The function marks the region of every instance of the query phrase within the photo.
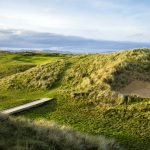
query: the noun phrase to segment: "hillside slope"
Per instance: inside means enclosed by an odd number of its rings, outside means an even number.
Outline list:
[[[71,93],[75,96],[79,96],[81,97],[86,96],[91,99],[93,99],[93,98],[98,101],[102,99],[106,102],[114,104],[116,103],[118,104],[122,98],[122,95],[120,89],[121,89],[133,81],[137,80],[144,81],[150,83],[150,51],[149,49],[139,50],[141,49],[137,49],[130,51],[126,51],[109,54],[104,54],[88,55],[78,56],[74,58],[71,60],[73,64],[72,65],[66,72],[63,79],[62,83],[62,89],[69,89]]]
[[[61,60],[57,61],[56,61],[40,65],[28,70],[21,73],[18,73],[7,77],[0,80],[0,88],[3,89],[7,90],[10,89],[49,89],[59,77],[59,76],[62,72],[66,64],[65,61]]]

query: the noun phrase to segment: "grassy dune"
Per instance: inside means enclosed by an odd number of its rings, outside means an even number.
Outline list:
[[[126,99],[121,90],[129,84],[136,81],[142,81],[148,84],[150,83],[150,49],[133,49],[135,50],[124,51],[108,54],[71,55],[57,56],[56,60],[51,61],[52,56],[48,56],[50,60],[45,62],[44,58],[46,54],[40,54],[43,58],[44,62],[41,62],[41,58],[37,65],[38,56],[37,58],[35,55],[32,63],[36,66],[18,73],[6,74],[0,80],[0,109],[7,108],[11,106],[29,101],[35,99],[45,97],[54,97],[55,100],[41,107],[18,114],[21,117],[29,118],[36,121],[41,119],[54,120],[62,124],[71,125],[72,127],[81,131],[96,135],[103,135],[115,138],[125,149],[132,150],[148,150],[150,147],[150,98],[145,96],[145,98],[134,95],[128,95],[128,99]],[[23,59],[19,56],[23,54],[18,54],[17,61]],[[27,57],[31,53],[26,53]],[[29,59],[24,56],[24,60]],[[30,61],[31,64],[32,59]]]
[[[7,77],[0,80],[0,88],[5,90],[14,89],[35,89],[33,90],[40,89],[49,89],[59,77],[63,70],[66,64],[66,62],[62,60],[58,60],[60,61],[56,61],[37,66],[24,72],[15,74]]]

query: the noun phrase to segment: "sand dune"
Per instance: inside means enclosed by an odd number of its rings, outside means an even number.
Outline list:
[[[143,98],[147,98],[150,97],[150,82],[142,81],[134,80],[136,81],[133,81],[125,87],[121,89],[120,93],[121,92],[123,94],[133,95],[137,95]]]

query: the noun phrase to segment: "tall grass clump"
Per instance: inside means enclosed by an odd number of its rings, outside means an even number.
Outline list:
[[[45,150],[51,150],[49,149],[58,150],[110,150],[121,150],[120,146],[113,140],[111,139],[107,139],[103,137],[99,136],[92,136],[87,134],[81,133],[78,132],[70,128],[56,124],[57,123],[50,122],[43,120],[36,122],[32,122],[28,120],[16,119],[0,115],[0,149],[3,150],[10,150],[8,149],[14,150],[18,149],[19,150],[23,149],[24,150],[38,150],[36,149]]]

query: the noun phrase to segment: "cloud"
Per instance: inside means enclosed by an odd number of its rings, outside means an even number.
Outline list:
[[[150,2],[147,0],[140,1],[140,0],[135,1],[127,0],[121,0],[123,1],[115,0],[63,0],[65,1],[59,0],[52,1],[46,0],[41,1],[39,0],[12,0],[0,0],[0,29],[8,29],[15,28],[21,30],[29,30],[41,32],[48,32],[67,35],[71,35],[82,36],[87,38],[100,39],[112,40],[121,41],[127,40],[133,41],[137,41],[141,40],[141,36],[133,37],[129,36],[137,33],[150,34],[149,28],[150,24],[149,18],[150,12],[149,6]],[[149,42],[150,38],[149,36],[143,36],[142,41]],[[18,31],[14,31],[14,34],[22,34],[22,32]]]
[[[87,39],[79,37],[73,36],[67,36],[49,33],[47,32],[39,32],[23,30],[11,29],[0,30],[0,48],[3,49],[20,49],[24,48],[29,49],[48,49],[53,50],[68,51],[82,53],[87,53],[85,52],[92,53],[101,52],[117,50],[126,49],[137,48],[142,47],[150,47],[150,44],[144,43],[122,42],[118,42],[103,40],[97,40]]]
[[[149,44],[150,35],[146,33],[134,33],[136,34],[129,35],[128,37],[129,41],[131,39],[139,42],[143,42],[146,41],[142,39],[149,39],[147,40]]]
[[[130,38],[135,37],[136,38],[140,37],[144,37],[146,35],[142,33],[137,33],[129,36]]]

